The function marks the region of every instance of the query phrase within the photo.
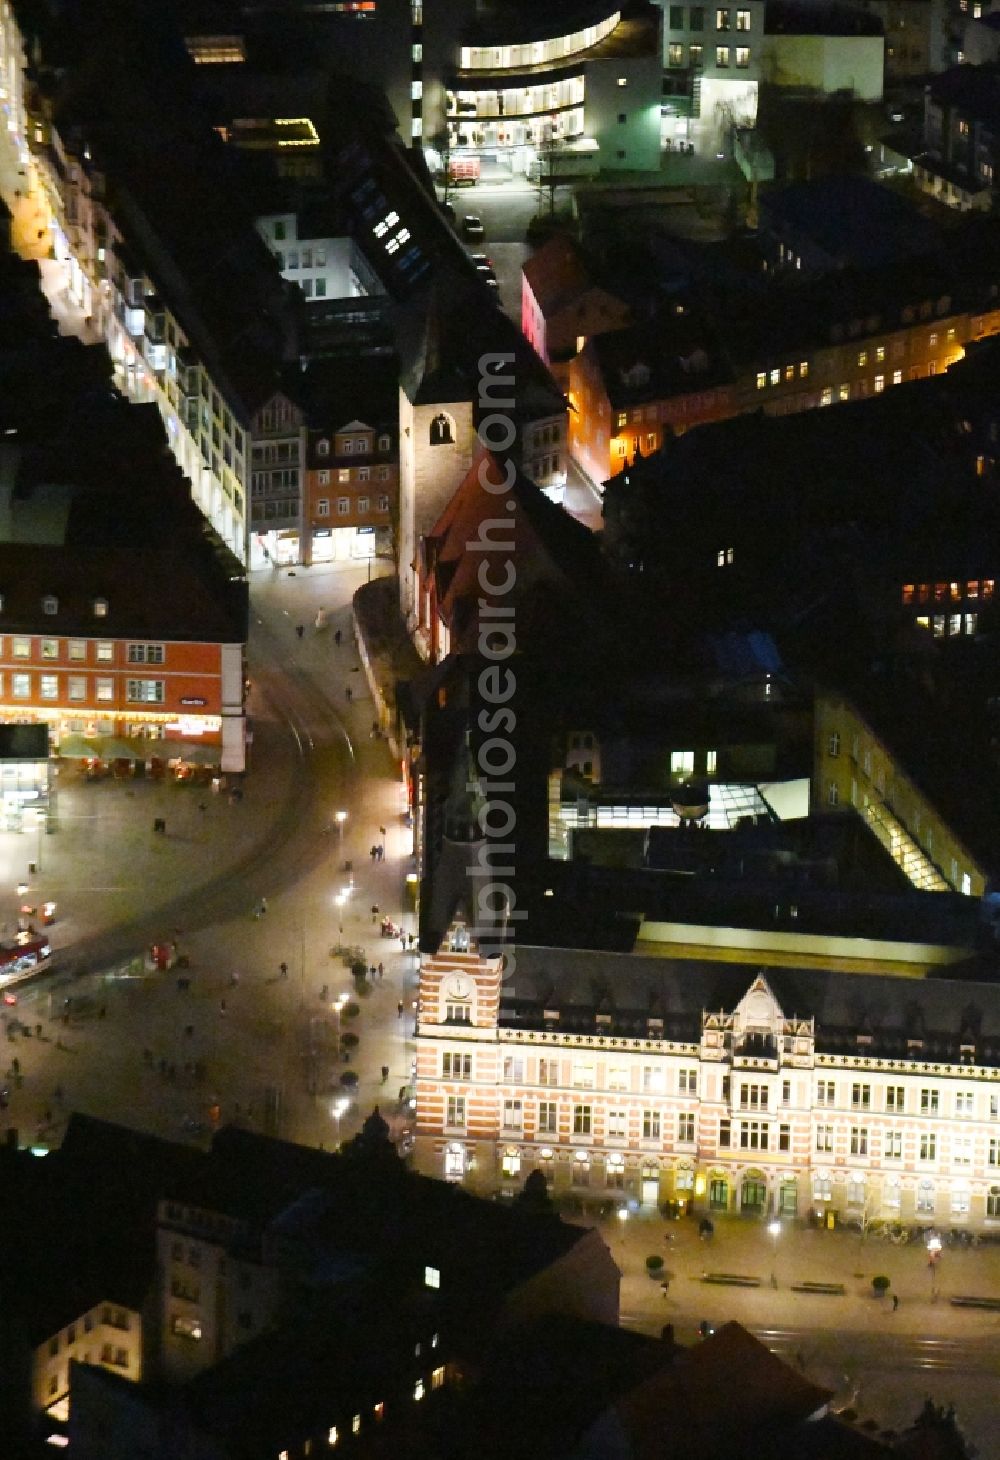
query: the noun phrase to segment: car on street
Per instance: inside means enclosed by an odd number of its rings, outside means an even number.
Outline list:
[[[477,274],[486,282],[496,282],[496,276],[495,271],[492,266],[485,264],[477,264],[476,267]]]
[[[485,235],[485,229],[481,218],[474,214],[468,214],[463,217],[461,228],[464,237],[473,240],[483,239]]]

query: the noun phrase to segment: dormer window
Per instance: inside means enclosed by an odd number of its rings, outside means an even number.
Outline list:
[[[93,613],[96,618],[104,618],[108,616],[109,606],[107,598],[97,598],[93,600]]]
[[[328,439],[321,439],[317,445],[317,454],[321,457],[328,457],[330,450],[330,443]]]
[[[57,614],[58,610],[58,599],[53,595],[45,595],[42,600],[42,609],[44,614],[51,616]]]

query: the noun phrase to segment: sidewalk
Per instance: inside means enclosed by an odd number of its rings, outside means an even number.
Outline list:
[[[725,1217],[714,1218],[715,1236],[706,1242],[699,1238],[697,1220],[686,1218],[674,1223],[635,1215],[625,1223],[613,1218],[598,1225],[623,1273],[621,1307],[624,1323],[656,1334],[667,1321],[687,1330],[704,1318],[715,1324],[733,1318],[752,1328],[887,1330],[915,1335],[1000,1335],[1000,1313],[952,1308],[948,1300],[954,1294],[1000,1299],[1000,1243],[943,1249],[935,1275],[928,1267],[926,1248],[916,1240],[903,1247],[848,1231],[827,1232],[783,1222],[780,1237],[772,1239],[763,1223]],[[760,1278],[759,1288],[704,1284],[702,1273],[725,1273]],[[794,1293],[791,1286],[807,1282],[844,1284],[845,1296]],[[663,1256],[668,1293],[646,1273],[645,1258],[654,1254]],[[890,1277],[889,1299],[875,1299],[870,1281],[877,1273]],[[900,1297],[898,1311],[892,1309],[891,1294]],[[932,1275],[938,1296],[932,1297]]]

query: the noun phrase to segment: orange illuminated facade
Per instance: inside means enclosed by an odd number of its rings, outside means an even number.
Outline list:
[[[205,748],[204,760],[215,747],[221,762],[223,701],[243,684],[242,646],[207,643],[27,634],[0,634],[0,718],[9,723],[47,723],[55,746],[67,735],[149,740],[149,756],[181,757],[195,745]]]
[[[646,455],[660,448],[665,432],[679,434],[693,426],[759,410],[779,415],[869,398],[895,386],[944,372],[963,357],[965,344],[1000,333],[1000,310],[956,312],[949,296],[902,307],[897,328],[888,328],[880,316],[834,323],[826,329],[826,341],[817,345],[820,324],[808,346],[778,350],[764,342],[734,373],[731,381],[699,385],[700,364],[694,360],[679,386],[674,377],[670,390],[662,390],[653,361],[637,360],[628,368],[611,367],[605,353],[614,336],[592,341],[570,364],[570,453],[591,479],[599,483],[617,474],[640,453]],[[620,358],[622,345],[615,344],[615,355]]]

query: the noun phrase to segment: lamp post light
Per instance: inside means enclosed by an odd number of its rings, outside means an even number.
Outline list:
[[[341,1120],[348,1110],[350,1106],[350,1101],[348,1097],[342,1096],[333,1101],[330,1108],[330,1112],[336,1124],[336,1134],[338,1147],[340,1143]]]
[[[341,849],[343,848],[345,823],[348,817],[348,811],[341,809],[335,813],[335,819],[338,826],[339,842]]]
[[[933,1232],[927,1238],[926,1245],[928,1256],[928,1265],[931,1275],[931,1301],[936,1301],[938,1294],[937,1277],[939,1260],[943,1244],[939,1236]]]
[[[772,1289],[777,1289],[776,1272],[776,1261],[778,1242],[782,1229],[780,1221],[776,1220],[772,1220],[768,1225],[768,1232],[772,1240],[772,1256],[770,1282]]]

